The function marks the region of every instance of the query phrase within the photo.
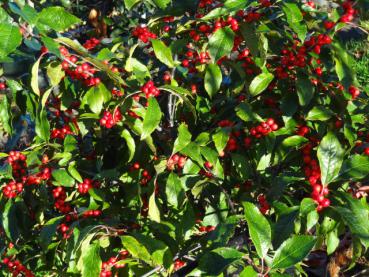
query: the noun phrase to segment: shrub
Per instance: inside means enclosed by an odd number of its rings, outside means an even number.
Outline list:
[[[35,124],[35,135],[27,145],[11,142],[3,149],[1,173],[2,192],[0,196],[2,273],[30,276],[143,276],[157,275],[198,276],[238,275],[243,276],[276,276],[303,275],[328,264],[330,274],[355,264],[369,245],[369,232],[366,177],[369,173],[369,154],[367,126],[368,95],[361,91],[352,67],[353,60],[337,39],[337,32],[355,19],[357,11],[352,1],[338,2],[338,8],[332,9],[316,6],[312,1],[250,1],[240,0],[212,1],[126,0],[111,7],[112,13],[106,17],[97,10],[91,10],[89,21],[94,30],[81,26],[81,15],[76,10],[76,16],[59,6],[37,4],[33,7],[20,1],[6,2],[0,10],[0,56],[2,63],[0,118],[4,129],[16,141],[25,126]]]

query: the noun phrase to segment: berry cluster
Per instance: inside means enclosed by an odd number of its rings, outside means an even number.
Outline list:
[[[317,160],[312,157],[312,151],[313,147],[312,142],[303,147],[302,151],[303,155],[303,161],[305,165],[304,168],[305,175],[311,186],[313,191],[311,195],[312,199],[318,204],[317,210],[320,211],[330,205],[330,201],[328,198],[324,198],[329,194],[329,189],[321,184],[321,174],[319,165]]]
[[[87,179],[84,179],[82,183],[78,184],[78,192],[81,194],[87,194],[89,190],[93,188],[94,187],[99,187],[100,185],[101,184],[97,181],[94,181],[90,179],[86,178]]]
[[[153,97],[158,97],[160,94],[160,90],[157,88],[152,80],[151,80],[146,83],[146,84],[141,87],[141,91],[145,94],[146,98]]]
[[[183,168],[186,162],[187,158],[178,154],[175,154],[169,158],[167,162],[167,169],[170,171],[176,170],[175,169],[177,165],[177,169],[180,170]]]
[[[0,91],[2,91],[6,89],[7,87],[5,82],[0,82]]]
[[[98,46],[100,44],[100,40],[96,38],[92,38],[88,40],[83,44],[83,47],[87,49],[87,50],[91,50]]]
[[[320,34],[317,36],[311,36],[309,40],[305,41],[304,45],[310,49],[311,48],[315,54],[319,55],[321,52],[321,47],[325,45],[328,45],[332,43],[332,41],[331,37],[325,34]]]
[[[343,8],[345,12],[341,17],[340,20],[340,22],[346,23],[351,22],[354,18],[354,17],[357,12],[353,7],[353,5],[352,1],[348,0],[350,1],[345,1],[342,5]]]
[[[174,263],[174,270],[176,271],[185,266],[186,264],[187,263],[179,259],[176,259]]]
[[[132,35],[140,40],[145,43],[148,43],[150,39],[156,39],[157,37],[157,35],[149,31],[148,27],[144,27],[138,26],[132,31]]]
[[[270,207],[269,203],[268,203],[264,194],[260,194],[257,198],[258,202],[260,206],[260,208],[259,209],[262,214],[266,214],[269,211]]]
[[[66,74],[72,78],[78,80],[83,81],[86,86],[96,86],[100,84],[101,82],[100,78],[96,77],[94,77],[95,72],[96,74],[96,69],[88,64],[89,63],[84,63],[77,65],[78,59],[77,57],[70,54],[68,50],[64,47],[60,47],[60,53],[64,56],[64,60],[61,65]]]
[[[51,139],[57,139],[64,140],[67,135],[72,135],[73,133],[71,129],[68,125],[66,125],[61,128],[55,128],[52,130],[50,135]]]
[[[123,117],[119,109],[115,109],[113,113],[112,115],[112,113],[108,111],[104,111],[103,116],[100,120],[100,125],[109,129],[110,129],[115,126],[115,125],[121,121],[122,121]]]
[[[152,177],[148,171],[147,170],[143,170],[142,172],[142,176],[141,181],[140,180],[141,185],[145,186],[149,183],[152,178]]]
[[[119,256],[117,257],[111,257],[107,262],[103,262],[101,268],[100,277],[108,277],[112,276],[112,269],[113,267],[117,269],[122,268],[124,268],[126,264],[124,263],[117,263],[120,261],[125,259],[129,256],[129,252],[126,250],[122,250],[119,254]]]
[[[206,233],[214,231],[216,227],[214,226],[199,226],[199,228],[198,228],[200,232],[206,232]]]
[[[17,197],[18,194],[22,193],[23,189],[23,183],[19,182],[18,184],[16,181],[11,181],[3,187],[3,193],[6,198],[13,198]]]
[[[116,88],[113,88],[111,92],[113,96],[119,97],[123,96],[123,92],[120,90]]]
[[[349,93],[351,94],[352,98],[352,99],[356,99],[360,94],[360,90],[354,86],[350,86],[349,89]]]
[[[93,217],[97,217],[101,216],[102,212],[101,210],[88,210],[84,212],[83,215],[84,218]]]
[[[25,155],[17,151],[10,151],[8,156],[7,161],[10,165],[12,168],[12,172],[13,176],[16,180],[20,180],[22,177],[26,175],[27,171],[27,166],[26,159],[27,159]]]
[[[62,235],[64,239],[65,239],[69,238],[72,232],[71,231],[68,225],[64,223],[63,223],[58,226],[58,229]]]
[[[12,274],[12,276],[17,276],[34,277],[35,275],[29,270],[18,260],[13,257],[5,257],[2,261],[2,262],[8,269]]]
[[[55,204],[54,205],[57,210],[64,214],[70,213],[72,209],[70,205],[67,203],[65,201],[67,197],[66,193],[63,187],[57,187],[53,189],[52,194],[55,200]]]
[[[266,122],[262,122],[261,124],[256,127],[251,128],[250,133],[253,137],[258,138],[262,138],[260,137],[266,136],[271,132],[278,130],[279,127],[278,126],[275,122],[275,120],[271,118],[269,118]]]
[[[296,132],[297,135],[305,137],[310,131],[310,129],[306,126],[304,125],[300,125],[302,126],[299,126]]]

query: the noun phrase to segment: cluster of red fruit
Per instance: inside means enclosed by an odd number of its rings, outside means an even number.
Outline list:
[[[266,136],[270,133],[274,131],[278,130],[279,126],[276,124],[274,119],[270,118],[265,122],[262,122],[262,123],[255,127],[251,128],[250,133],[253,137],[258,138],[262,138],[260,137]]]
[[[8,270],[12,273],[12,276],[17,276],[34,277],[35,275],[29,270],[18,260],[13,257],[5,257],[2,261],[5,266],[7,266]]]
[[[6,89],[7,87],[6,83],[4,82],[0,82],[0,91],[2,91]]]
[[[253,59],[248,55],[250,55],[250,51],[247,47],[246,49],[240,50],[239,54],[237,58],[239,60],[244,62],[240,65],[244,68],[247,75],[252,75],[258,73],[259,68],[255,67],[255,63]]]
[[[101,268],[100,277],[111,277],[112,275],[112,269],[113,267],[117,269],[122,268],[124,268],[126,264],[124,263],[117,263],[120,261],[125,259],[129,256],[129,252],[126,250],[122,250],[119,254],[119,256],[117,257],[111,257],[107,262],[103,262]]]
[[[88,40],[83,44],[83,47],[87,49],[87,50],[91,50],[98,46],[100,44],[100,40],[96,38],[92,38]]]
[[[119,109],[120,108],[118,108],[114,110],[113,115],[112,113],[108,111],[104,111],[103,116],[100,120],[100,125],[109,129],[113,127],[123,119],[123,117]]]
[[[260,194],[257,198],[258,202],[260,206],[259,209],[262,214],[265,214],[269,211],[270,207],[269,203],[268,203],[264,194]]]
[[[220,29],[227,26],[231,26],[229,27],[234,31],[238,31],[239,27],[238,21],[235,18],[231,16],[229,16],[225,22],[223,19],[221,19],[216,21],[215,23],[213,32],[215,32]]]
[[[67,135],[72,135],[73,133],[71,129],[68,125],[66,125],[61,128],[55,128],[51,131],[50,138],[53,139],[59,139],[64,140]]]
[[[356,99],[360,94],[360,90],[354,86],[350,86],[349,89],[349,93],[351,94],[352,98],[352,99]]]
[[[322,210],[330,205],[330,200],[326,197],[329,193],[329,189],[321,184],[321,174],[319,165],[317,160],[312,157],[312,151],[313,147],[312,142],[303,147],[302,151],[303,155],[304,169],[305,174],[311,186],[313,191],[311,195],[312,199],[318,204],[317,211],[321,211]]]
[[[123,92],[120,90],[116,88],[113,88],[112,91],[111,90],[113,96],[119,97],[123,96]]]
[[[342,6],[345,11],[345,13],[341,16],[340,21],[341,22],[346,23],[351,22],[354,18],[354,17],[357,12],[353,7],[353,2],[351,1],[345,1],[342,5]]]
[[[306,47],[311,48],[312,48],[313,52],[318,55],[321,53],[321,47],[325,45],[328,45],[332,43],[332,40],[330,36],[325,34],[320,34],[316,36],[311,36],[310,39],[305,41],[304,44]]]
[[[18,180],[26,174],[27,170],[27,162],[26,164],[27,157],[23,154],[21,152],[15,151],[10,151],[8,156],[7,161],[12,168],[12,173],[14,178]]]
[[[157,37],[157,35],[149,31],[148,27],[137,26],[132,32],[132,35],[140,40],[145,43],[148,43],[150,39],[156,39]]]
[[[88,210],[82,213],[84,214],[82,215],[84,218],[93,217],[97,217],[101,216],[102,212],[101,210]]]
[[[23,191],[24,186],[23,181],[28,178],[26,178],[27,169],[26,156],[19,152],[13,151],[11,151],[8,156],[7,161],[12,168],[12,174],[15,179],[4,186],[3,191],[4,196],[8,198],[14,198]]]
[[[198,228],[200,232],[206,232],[206,233],[214,231],[216,227],[214,226],[210,226],[210,225],[208,226],[199,226],[199,228]]]
[[[64,214],[70,213],[72,209],[70,205],[67,203],[65,201],[67,197],[66,193],[63,187],[57,187],[53,189],[52,194],[55,200],[55,204],[54,205],[57,210]]]
[[[169,158],[167,162],[167,169],[171,171],[175,170],[175,169],[177,165],[177,169],[180,170],[183,168],[186,162],[187,158],[178,154],[175,154]]]
[[[77,57],[70,54],[68,50],[64,47],[60,47],[60,52],[64,58],[64,59],[61,65],[66,74],[72,78],[73,79],[79,80],[83,81],[86,86],[96,86],[100,84],[101,83],[101,79],[97,77],[94,77],[95,72],[96,74],[96,69],[85,62],[79,65],[77,65],[78,59]]]
[[[89,190],[93,188],[94,187],[99,187],[100,185],[100,183],[91,179],[85,178],[82,183],[78,184],[78,192],[81,194],[87,194]]]
[[[176,271],[185,266],[186,264],[186,262],[179,259],[176,259],[174,263],[174,270]]]
[[[146,83],[146,84],[141,87],[141,90],[145,95],[147,99],[150,97],[158,97],[160,94],[160,90],[157,88],[152,80],[151,80]]]
[[[22,193],[23,189],[23,183],[19,182],[18,184],[16,181],[10,181],[9,183],[4,186],[3,190],[2,190],[5,197],[8,198],[13,198],[17,197],[18,194]]]
[[[237,138],[241,136],[241,132],[239,131],[232,131],[229,136],[229,137],[225,150],[230,152],[235,151],[238,149],[238,143]],[[218,123],[218,126],[223,128],[226,127],[232,127],[234,126],[234,122],[227,120],[223,120]],[[219,156],[224,156],[224,153],[220,153],[221,155]]]

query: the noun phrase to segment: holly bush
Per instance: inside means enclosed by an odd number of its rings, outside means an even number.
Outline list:
[[[19,276],[305,276],[324,276],[325,268],[332,277],[345,269],[360,268],[365,264],[369,239],[369,228],[366,178],[369,173],[368,92],[362,92],[352,69],[353,59],[342,47],[337,35],[342,29],[359,24],[360,3],[336,1],[320,7],[311,1],[249,0],[203,0],[199,1],[139,0],[109,1],[108,13],[86,7],[77,9],[74,1],[19,1],[3,1],[0,10],[1,105],[0,114],[2,128],[10,140],[1,150],[0,236],[1,274]],[[30,133],[29,141],[20,143],[19,138],[25,130]]]

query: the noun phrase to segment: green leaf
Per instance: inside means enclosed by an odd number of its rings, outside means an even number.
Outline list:
[[[310,80],[307,76],[299,75],[297,77],[296,83],[296,87],[300,105],[303,106],[307,106],[311,101],[314,95],[314,88]]]
[[[16,241],[20,235],[19,225],[18,227],[19,220],[17,216],[17,205],[12,200],[8,200],[5,205],[3,209],[1,220],[1,224],[4,230],[7,237],[12,241]]]
[[[258,273],[254,270],[252,266],[246,266],[242,271],[239,276],[240,277],[258,277]]]
[[[181,205],[185,197],[185,193],[183,188],[182,185],[181,180],[178,176],[178,175],[172,172],[171,172],[167,180],[166,187],[166,194],[168,203],[172,205],[176,208]]]
[[[39,81],[39,67],[42,56],[40,56],[40,57],[33,66],[32,69],[31,74],[31,86],[33,90],[33,91],[36,95],[40,96]]]
[[[331,255],[337,248],[339,246],[340,240],[337,233],[338,231],[338,229],[336,227],[334,230],[328,233],[326,237],[327,253],[329,255]]]
[[[270,73],[263,72],[254,78],[250,85],[249,89],[252,96],[256,96],[264,91],[274,79],[274,75]]]
[[[185,148],[190,142],[191,144],[192,135],[188,130],[187,124],[183,123],[178,127],[178,136],[174,143],[172,154],[179,152]]]
[[[127,10],[131,10],[134,6],[135,5],[141,1],[142,0],[124,0],[125,8],[126,6]]]
[[[153,0],[154,3],[161,9],[165,9],[171,1],[172,0]]]
[[[47,74],[50,80],[51,85],[54,86],[58,85],[65,75],[65,73],[62,69],[62,67],[60,63],[56,62],[53,62],[49,64],[47,68]]]
[[[20,32],[19,27],[8,23],[0,23],[0,58],[4,58],[8,56],[7,55],[11,53],[21,44],[22,40],[22,36]]]
[[[260,116],[252,111],[252,107],[247,103],[243,103],[245,102],[242,103],[236,107],[236,113],[239,118],[246,122],[253,122],[257,121],[262,122],[263,120]]]
[[[311,110],[310,110],[306,118],[306,120],[313,121],[325,121],[331,118],[334,114],[331,110],[323,106],[316,106]]]
[[[143,140],[147,138],[147,137],[151,135],[159,125],[161,120],[162,114],[160,107],[155,97],[150,97],[148,101],[148,105],[147,110],[144,117],[143,124],[143,131],[141,136],[141,140]]]
[[[60,216],[51,219],[48,221],[46,223],[42,228],[39,238],[40,243],[44,250],[47,249],[47,248],[51,242],[52,238],[56,235],[57,228],[58,226],[61,222],[64,217],[65,216]]]
[[[149,264],[151,260],[150,255],[150,254],[146,248],[135,238],[131,236],[126,235],[121,237],[122,243],[125,248],[129,251],[132,256],[141,260]]]
[[[303,19],[303,15],[300,9],[296,3],[284,2],[283,5],[283,10],[286,15],[289,26],[298,36],[301,42],[304,42],[307,32],[307,27],[304,22]]]
[[[128,162],[132,161],[133,158],[135,154],[135,151],[136,147],[135,142],[129,131],[125,129],[125,130],[122,131],[121,136],[122,137],[125,139],[128,147],[129,153],[130,153]]]
[[[65,187],[73,187],[75,183],[75,180],[68,174],[66,170],[62,169],[57,169],[52,172],[52,175],[56,182],[56,183],[61,185]]]
[[[242,258],[244,254],[233,248],[221,247],[223,248],[218,248],[204,254],[200,259],[198,268],[207,275],[204,276],[217,276],[223,272],[228,266]]]
[[[276,248],[280,246],[284,241],[290,237],[290,236],[294,231],[294,224],[296,219],[298,215],[298,210],[294,209],[289,209],[289,210],[279,215],[273,229],[273,246]]]
[[[306,142],[309,140],[304,137],[296,135],[292,136],[291,136],[283,140],[282,145],[285,147],[289,148],[293,147],[297,147],[301,145],[301,144]]]
[[[160,211],[156,203],[155,196],[155,190],[151,196],[150,195],[149,204],[149,209],[148,214],[150,219],[156,222],[160,223],[161,219],[160,218]]]
[[[230,136],[230,132],[223,128],[219,128],[217,132],[214,134],[213,134],[212,138],[214,142],[216,148],[219,154],[222,153],[226,146],[228,142]]]
[[[366,219],[369,217],[368,209],[360,200],[352,198],[352,196],[344,193],[340,193],[341,198],[345,201],[344,206],[333,207],[339,213],[343,220],[347,225],[350,229],[352,235],[360,239],[361,243],[367,248],[369,247],[369,221],[364,219]]]
[[[260,40],[256,32],[254,24],[250,23],[242,23],[240,27],[241,33],[244,39],[247,46],[250,50],[251,54],[256,57],[259,56],[259,42]]]
[[[103,108],[104,100],[104,96],[99,89],[99,87],[95,87],[95,86],[89,89],[84,97],[83,102],[86,102],[90,108],[92,112],[96,114],[100,114]]]
[[[68,171],[71,176],[76,180],[81,183],[83,182],[83,180],[77,169],[75,167],[75,162],[73,162],[68,165]]]
[[[344,151],[339,141],[333,132],[329,132],[322,140],[318,148],[317,154],[321,170],[321,183],[325,186],[332,182],[336,178],[340,171],[342,164],[344,156]]]
[[[208,48],[208,50],[212,59],[214,63],[218,61],[221,58],[229,54],[232,50],[234,43],[235,34],[234,33],[229,27],[225,27],[216,31],[211,37],[209,41]]]
[[[271,239],[271,229],[270,225],[268,221],[261,213],[257,207],[253,204],[249,202],[243,202],[245,218],[248,224],[249,232],[251,239],[255,246],[257,252],[260,258],[265,258],[267,254],[268,250],[272,248]]]
[[[1,98],[0,103],[0,121],[4,129],[8,134],[12,134],[12,127],[11,114],[12,116],[10,104],[6,95],[5,95]]]
[[[64,31],[76,24],[80,23],[81,21],[80,19],[73,15],[67,12],[63,7],[59,7],[55,6],[56,7],[52,7],[44,8],[38,15],[37,21],[36,25],[40,27],[40,23],[42,25],[46,25],[52,29],[58,32]]]
[[[10,17],[6,11],[2,8],[0,6],[0,20],[1,24],[3,22],[9,22],[10,18]]]
[[[169,67],[172,68],[175,66],[172,54],[171,49],[165,45],[162,41],[155,39],[153,39],[151,40],[155,55],[160,61]]]
[[[50,135],[50,124],[47,118],[47,113],[44,109],[43,112],[42,110],[38,116],[37,114],[36,122],[35,131],[38,137],[39,137],[45,141],[49,141]]]
[[[337,175],[337,179],[343,179],[355,181],[358,181],[365,178],[369,173],[369,157],[361,155],[355,154],[344,161],[340,172],[338,176]]]
[[[222,81],[222,73],[220,67],[216,64],[209,64],[207,67],[204,80],[205,84],[205,89],[209,95],[211,97],[212,97],[219,91]]]
[[[313,236],[302,235],[300,236],[294,236],[283,243],[277,250],[272,261],[271,268],[274,269],[288,268],[302,261],[309,253],[313,248],[315,244],[316,240]]]
[[[218,18],[221,16],[237,11],[241,10],[248,6],[248,2],[243,0],[226,0],[223,7],[216,8],[211,10],[208,14],[201,18],[201,20],[208,20],[216,18]]]
[[[102,262],[100,256],[100,246],[98,241],[93,242],[95,243],[90,244],[89,243],[87,247],[83,247],[81,252],[82,268],[82,277],[98,277],[100,276],[101,266]]]

